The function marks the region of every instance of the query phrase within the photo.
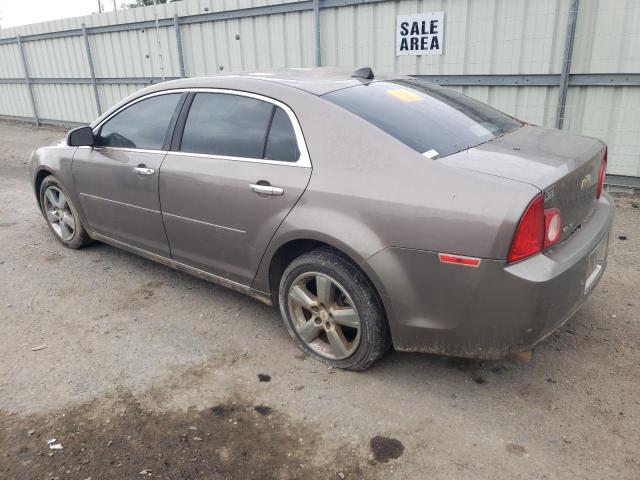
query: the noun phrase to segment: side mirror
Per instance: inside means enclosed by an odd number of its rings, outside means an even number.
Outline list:
[[[67,144],[70,146],[93,146],[94,142],[93,131],[90,126],[82,126],[74,129],[68,132],[67,137]]]

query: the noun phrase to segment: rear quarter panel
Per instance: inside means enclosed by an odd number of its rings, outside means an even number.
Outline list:
[[[377,252],[388,247],[400,247],[498,259],[505,258],[517,223],[526,205],[540,191],[534,186],[502,178],[447,166],[423,156],[356,116],[320,98],[306,94],[307,98],[291,99],[283,98],[295,111],[301,123],[313,166],[313,171],[309,185],[298,203],[284,221],[268,248],[254,281],[254,288],[269,292],[268,273],[270,259],[281,245],[294,238],[311,238],[326,242],[340,249],[360,264]]]

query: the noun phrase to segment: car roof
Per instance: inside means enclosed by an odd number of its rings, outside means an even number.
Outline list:
[[[209,76],[183,78],[156,83],[137,91],[122,100],[103,113],[91,123],[92,128],[96,126],[113,113],[125,105],[136,99],[146,95],[170,90],[202,88],[234,89],[266,95],[287,102],[287,89],[292,94],[296,92],[304,92],[318,96],[338,90],[379,81],[411,78],[405,76],[394,74],[373,75],[369,68],[355,70],[343,68],[292,68],[239,73],[220,74]],[[278,91],[269,87],[276,87]]]
[[[269,70],[263,70],[239,73],[221,74],[204,77],[193,77],[166,82],[160,85],[173,88],[195,88],[218,87],[221,81],[237,78],[254,79],[277,83],[299,89],[316,95],[320,95],[345,88],[362,84],[366,84],[376,81],[404,78],[403,76],[394,74],[375,75],[373,79],[365,78],[361,76],[354,77],[354,70],[343,68],[317,68],[293,68]]]

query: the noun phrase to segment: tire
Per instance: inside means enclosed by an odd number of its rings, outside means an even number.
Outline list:
[[[357,371],[366,369],[386,352],[390,345],[390,336],[384,308],[373,286],[360,270],[349,260],[331,249],[321,248],[304,254],[291,262],[282,275],[279,287],[279,305],[283,320],[288,332],[298,347],[316,359],[338,368]]]
[[[59,181],[54,177],[50,175],[43,180],[40,187],[39,196],[41,211],[51,231],[57,240],[61,242],[65,247],[72,249],[78,249],[92,242],[80,220],[75,207],[65,189]],[[61,193],[63,198],[58,195]]]

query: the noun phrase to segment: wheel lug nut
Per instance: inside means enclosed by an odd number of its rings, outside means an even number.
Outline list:
[[[316,318],[314,321],[314,322],[316,325],[320,325],[322,323],[320,318]]]

